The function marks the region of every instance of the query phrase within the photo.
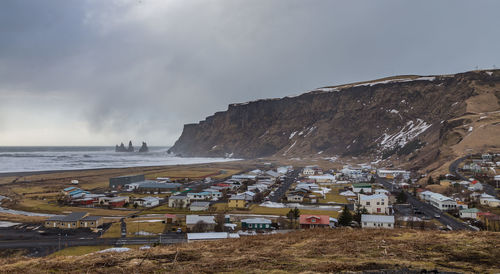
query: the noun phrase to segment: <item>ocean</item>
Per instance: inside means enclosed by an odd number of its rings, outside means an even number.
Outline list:
[[[134,153],[115,152],[115,147],[90,146],[60,147],[56,146],[54,147],[0,147],[0,173],[60,170],[74,170],[85,169],[108,168],[167,165],[184,164],[191,164],[217,162],[231,161],[236,159],[222,158],[184,157],[177,157],[167,153],[168,147],[149,147],[149,153],[144,153],[132,152]]]

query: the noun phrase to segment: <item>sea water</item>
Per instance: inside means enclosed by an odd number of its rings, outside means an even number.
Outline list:
[[[0,173],[59,170],[74,170],[85,169],[108,168],[168,165],[205,163],[231,161],[236,159],[226,158],[184,157],[180,157],[167,153],[168,147],[149,147],[149,152],[145,153],[134,152],[130,153],[126,152],[115,152],[115,147],[85,147],[81,146],[79,147],[0,147]]]

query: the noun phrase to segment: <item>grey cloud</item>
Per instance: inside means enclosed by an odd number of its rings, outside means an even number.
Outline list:
[[[38,94],[61,94],[77,115],[76,121],[85,121],[92,132],[111,135],[122,134],[131,138],[151,140],[157,144],[172,144],[180,133],[183,124],[200,120],[216,111],[224,110],[231,103],[300,93],[321,86],[376,78],[397,74],[433,74],[458,72],[500,63],[498,27],[500,20],[496,13],[500,8],[498,1],[300,1],[296,0],[218,1],[96,1],[64,0],[22,1],[0,2],[0,92],[6,94],[20,91]],[[44,102],[45,111],[63,112],[56,103]],[[103,145],[112,142],[103,138]],[[23,102],[21,94],[17,101]]]

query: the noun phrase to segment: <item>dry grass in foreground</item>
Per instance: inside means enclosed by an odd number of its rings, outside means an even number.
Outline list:
[[[28,259],[19,257],[0,260],[2,271],[31,273],[42,272],[106,273],[163,272],[202,272],[206,273],[223,272],[302,272],[306,271],[315,272],[357,271],[389,269],[431,270],[469,272],[498,272],[500,268],[500,233],[447,232],[400,230],[355,230],[339,229],[337,230],[313,230],[276,235],[258,236],[212,242],[199,242],[153,248],[147,251],[135,250],[123,253],[94,253],[81,256],[64,256]]]

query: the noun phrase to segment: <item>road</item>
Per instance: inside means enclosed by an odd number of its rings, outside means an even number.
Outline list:
[[[407,194],[407,200],[414,209],[417,209],[426,215],[427,217],[436,219],[445,227],[449,226],[454,230],[472,230],[468,225],[449,216],[440,210],[431,205],[426,203],[419,200],[415,197],[408,193]],[[377,182],[382,184],[386,189],[392,191],[390,192],[396,195],[402,190],[394,189],[392,183],[385,179],[378,177]],[[436,218],[437,214],[441,217]]]
[[[84,237],[80,238],[74,237],[67,237],[63,235],[59,236],[47,237],[42,239],[32,240],[34,239],[20,240],[6,240],[0,241],[0,249],[5,249],[24,248],[28,249],[45,248],[56,250],[60,247],[81,246],[106,245],[120,246],[123,245],[130,245],[135,244],[135,245],[159,243],[166,244],[170,244],[186,242],[185,234],[170,233],[172,234],[164,234],[160,236],[152,237],[115,238],[102,238]]]
[[[450,164],[449,168],[449,172],[458,178],[462,180],[468,181],[468,178],[458,172],[458,165],[472,155],[467,155],[463,157],[456,160]],[[494,187],[488,184],[484,183],[483,184],[483,191],[492,196],[496,197],[496,191]]]
[[[269,200],[272,202],[279,202],[286,192],[290,187],[296,180],[298,176],[299,172],[300,169],[295,169],[295,170],[286,174],[285,181],[274,191],[273,195],[269,195]]]

